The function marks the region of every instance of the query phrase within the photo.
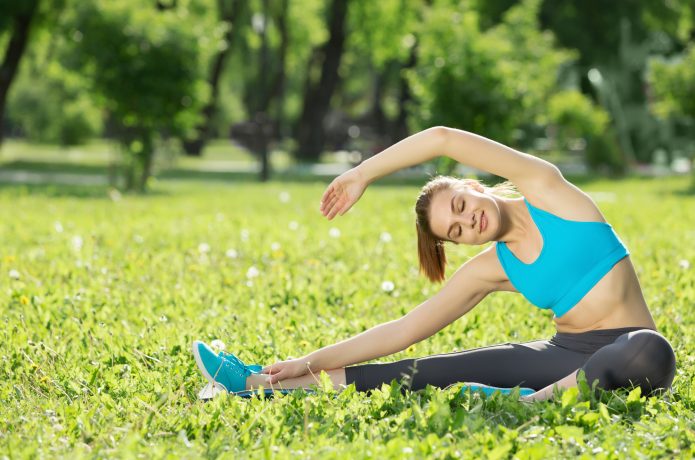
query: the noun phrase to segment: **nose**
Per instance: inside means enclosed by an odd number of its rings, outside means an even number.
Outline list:
[[[476,224],[475,212],[471,212],[468,216],[465,212],[461,217],[461,224],[465,227],[467,224],[470,228],[474,229]]]

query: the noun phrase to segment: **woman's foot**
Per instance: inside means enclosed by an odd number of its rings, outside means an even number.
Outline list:
[[[217,354],[206,344],[200,341],[194,341],[192,349],[197,364],[206,379],[214,385],[220,385],[228,392],[237,392],[246,390],[246,381],[249,375],[258,373],[263,367],[259,365],[247,365],[238,358],[232,354],[221,352]]]
[[[468,390],[472,391],[479,391],[484,393],[485,395],[490,396],[495,393],[509,394],[516,388],[505,388],[492,386],[479,383],[469,382],[465,382],[460,392],[464,392]],[[530,388],[520,387],[520,396],[523,398],[535,393],[535,390]]]

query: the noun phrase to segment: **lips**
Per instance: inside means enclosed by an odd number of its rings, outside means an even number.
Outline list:
[[[479,233],[483,233],[482,232],[484,229],[484,224],[483,220],[484,216],[484,211],[482,211],[480,216]]]

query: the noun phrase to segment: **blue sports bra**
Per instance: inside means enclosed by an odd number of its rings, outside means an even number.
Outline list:
[[[532,218],[542,235],[543,246],[540,254],[532,264],[526,264],[513,255],[504,242],[500,241],[496,242],[496,254],[511,284],[528,300],[537,307],[544,309],[552,309],[556,317],[561,317],[582,299],[590,290],[616,263],[630,253],[610,224],[603,222],[591,222],[566,220],[532,205],[524,198]]]

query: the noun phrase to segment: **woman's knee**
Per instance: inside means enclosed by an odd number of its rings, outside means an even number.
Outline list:
[[[660,334],[652,330],[646,329],[627,333],[620,337],[613,343],[597,351],[586,363],[583,367],[587,380],[590,384],[598,378],[598,387],[608,390],[635,385],[641,387],[644,394],[649,394],[655,390],[669,388],[675,375],[675,355],[669,342]]]

